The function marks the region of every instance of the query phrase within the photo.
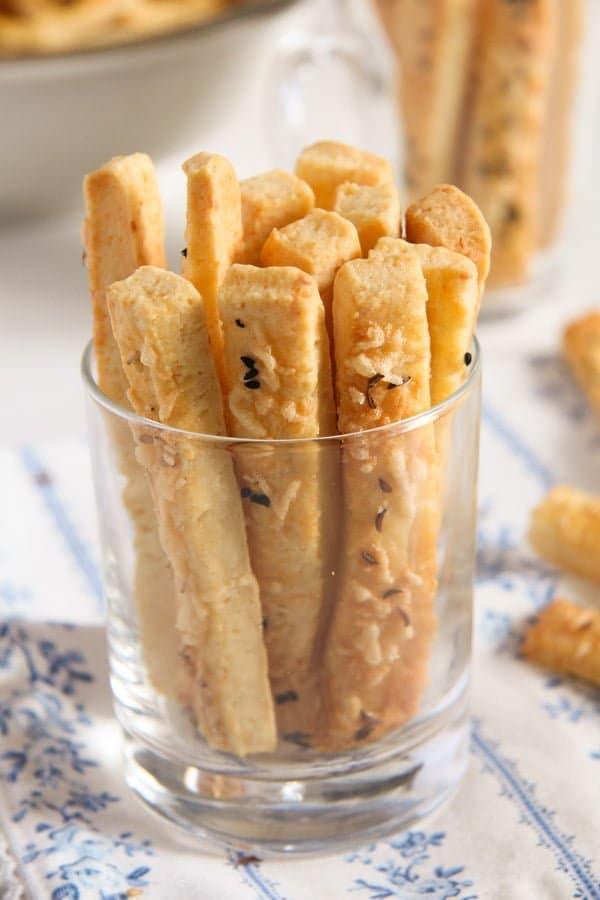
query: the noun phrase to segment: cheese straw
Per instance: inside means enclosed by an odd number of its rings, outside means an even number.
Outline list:
[[[265,439],[268,443],[235,447],[236,468],[241,485],[252,564],[260,586],[270,677],[280,732],[290,740],[310,742],[320,705],[316,665],[317,642],[327,609],[329,576],[335,544],[337,459],[337,447],[309,444],[272,447],[267,439],[308,438],[335,432],[335,410],[323,306],[315,280],[294,267],[265,268],[237,265],[228,272],[218,299],[224,327],[226,369],[228,381],[227,414],[231,435]]]

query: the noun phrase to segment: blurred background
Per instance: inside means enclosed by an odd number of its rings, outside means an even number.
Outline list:
[[[84,436],[83,407],[78,368],[81,351],[90,334],[90,309],[80,243],[82,176],[114,155],[145,150],[155,159],[163,194],[170,266],[177,271],[183,242],[185,185],[180,162],[201,149],[230,157],[242,178],[276,166],[291,167],[300,147],[322,137],[344,140],[393,159],[407,203],[441,181],[457,183],[478,200],[493,231],[495,253],[483,335],[485,347],[500,354],[510,315],[539,315],[540,341],[572,304],[598,303],[595,256],[598,240],[600,118],[599,3],[595,0],[537,0],[538,17],[521,16],[519,3],[500,0],[225,0],[0,0],[0,330],[4,360],[0,389],[3,441],[15,444],[56,436]]]

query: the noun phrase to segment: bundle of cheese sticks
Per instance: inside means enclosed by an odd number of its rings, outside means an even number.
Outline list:
[[[280,741],[327,751],[346,750],[372,741],[409,721],[419,709],[435,634],[436,556],[446,438],[428,425],[400,435],[389,427],[443,402],[464,382],[471,359],[470,348],[490,257],[490,232],[477,206],[457,188],[441,184],[402,214],[390,164],[375,155],[335,142],[321,142],[303,150],[293,174],[277,170],[239,182],[228,160],[202,152],[183,163],[189,192],[182,276],[165,270],[161,203],[151,161],[141,154],[114,159],[86,177],[84,241],[94,313],[94,343],[99,387],[114,402],[157,424],[115,418],[110,437],[125,484],[124,501],[134,526],[136,555],[135,594],[141,645],[148,678],[155,690],[185,706],[209,746],[240,755],[274,752]]]
[[[582,40],[585,34],[585,0],[374,0],[398,63],[398,100],[405,141],[406,183],[410,196],[418,197],[437,182],[451,180],[475,198],[491,228],[494,245],[489,287],[518,285],[530,275],[535,254],[552,246],[559,232],[568,195],[571,148],[574,138],[573,116]]]

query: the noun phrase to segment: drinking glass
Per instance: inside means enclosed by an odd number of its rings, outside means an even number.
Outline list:
[[[91,344],[84,353],[83,366],[102,551],[111,680],[115,713],[123,731],[126,781],[153,810],[185,829],[207,847],[221,844],[266,856],[327,852],[374,840],[418,822],[452,796],[467,766],[469,734],[468,708],[480,405],[480,355],[475,341],[465,383],[443,403],[411,419],[359,433],[300,440],[251,440],[192,433],[167,427],[113,404],[99,389],[94,376]],[[248,559],[250,577],[239,576]]]

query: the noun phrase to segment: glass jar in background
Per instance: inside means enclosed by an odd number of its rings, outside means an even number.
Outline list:
[[[446,402],[410,420],[351,435],[292,441],[247,440],[196,434],[166,427],[112,404],[100,391],[93,377],[90,346],[83,360],[102,548],[112,689],[116,714],[124,732],[126,777],[133,790],[158,813],[181,826],[199,840],[272,855],[326,852],[373,840],[421,820],[453,794],[467,766],[469,737],[468,701],[474,560],[480,389],[479,349],[475,344],[467,380]]]
[[[490,226],[493,240],[492,264],[483,309],[490,313],[525,308],[537,299],[556,297],[564,287],[568,258],[581,229],[579,196],[591,187],[587,182],[597,136],[599,85],[594,49],[600,49],[598,39],[600,12],[597,3],[575,0],[373,0],[393,51],[397,69],[397,94],[405,187],[408,201],[422,197],[435,183],[455,183],[476,200]]]

